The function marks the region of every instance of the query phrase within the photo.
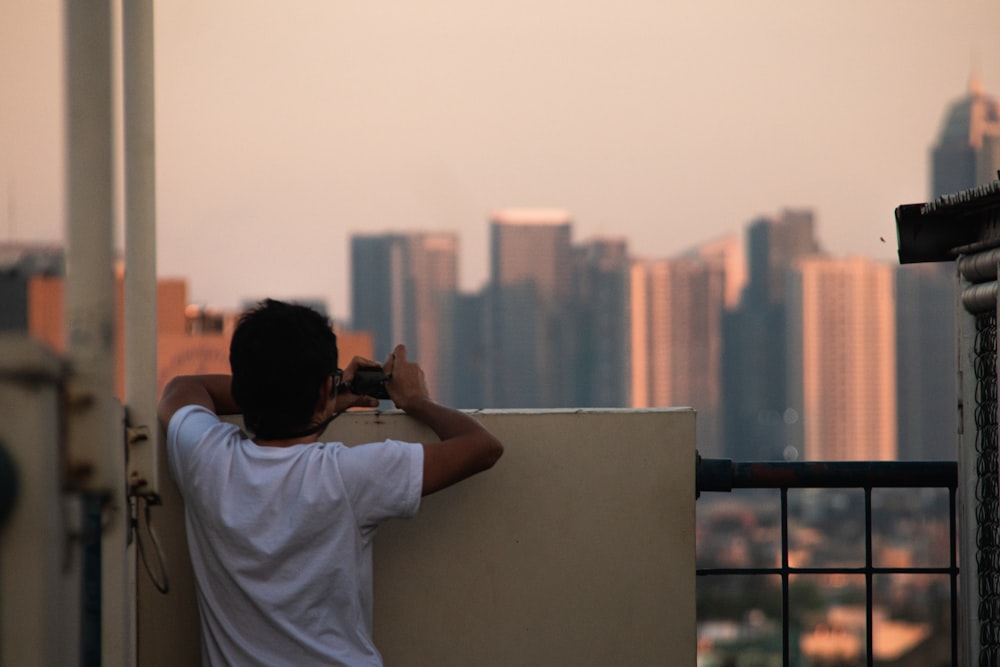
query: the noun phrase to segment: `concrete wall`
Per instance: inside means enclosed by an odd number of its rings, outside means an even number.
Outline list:
[[[420,513],[413,520],[388,522],[380,529],[375,545],[375,635],[387,665],[481,666],[542,665],[694,665],[696,650],[694,532],[695,413],[689,409],[634,411],[481,412],[475,414],[505,442],[505,455],[493,470],[424,499]],[[171,592],[158,594],[141,568],[138,577],[138,651],[140,667],[197,664],[199,656],[198,616],[183,531],[182,507],[167,474],[163,506],[153,509],[153,526],[166,552]],[[402,414],[357,413],[341,416],[326,435],[352,444],[392,437],[421,441],[434,437]],[[148,558],[153,551],[145,535]]]

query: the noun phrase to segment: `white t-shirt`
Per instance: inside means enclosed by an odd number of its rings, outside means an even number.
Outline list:
[[[422,488],[423,448],[419,444],[392,441],[347,447],[340,443],[314,443],[281,448],[257,446],[234,425],[223,422],[203,406],[185,406],[172,417],[168,430],[168,455],[171,472],[184,498],[187,536],[196,581],[201,619],[203,661],[208,665],[382,665],[381,657],[371,639],[372,591],[371,540],[376,527],[387,518],[413,516],[419,508]]]

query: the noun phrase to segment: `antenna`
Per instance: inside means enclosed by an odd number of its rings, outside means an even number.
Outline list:
[[[978,97],[984,93],[983,84],[981,78],[979,53],[977,47],[970,47],[970,64],[969,91],[970,95]]]
[[[7,240],[12,241],[14,237],[16,218],[16,208],[15,193],[14,176],[8,176],[7,183]]]

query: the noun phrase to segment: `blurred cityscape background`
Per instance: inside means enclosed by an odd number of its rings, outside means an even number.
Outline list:
[[[351,318],[335,322],[343,354],[382,359],[396,342],[405,342],[424,368],[434,396],[462,408],[696,407],[700,455],[752,460],[832,460],[955,459],[956,350],[954,310],[956,276],[952,265],[905,266],[862,256],[836,257],[824,251],[813,210],[793,207],[747,221],[741,233],[709,240],[673,257],[647,258],[623,236],[574,239],[572,211],[509,207],[489,216],[489,280],[480,292],[463,292],[458,286],[458,236],[435,230],[353,235],[350,240]],[[780,583],[764,577],[730,576],[698,580],[699,660],[703,666],[780,664]],[[876,665],[947,665],[950,621],[946,575],[882,575],[874,581]],[[797,575],[792,583],[793,665],[864,665],[864,577],[844,575]],[[1000,105],[972,78],[967,93],[946,109],[930,155],[931,198],[994,180],[1000,168]],[[777,498],[765,491],[703,496],[698,503],[698,567],[772,567],[779,559]],[[61,350],[64,256],[58,244],[0,242],[0,330],[28,331]],[[184,372],[227,372],[228,337],[238,313],[189,303],[187,277],[159,281],[159,383]],[[948,494],[927,489],[918,491],[881,490],[875,497],[875,566],[940,567],[949,560]],[[790,562],[794,567],[864,564],[864,505],[861,493],[811,490],[790,494]],[[326,312],[323,299],[301,299]]]
[[[351,235],[350,240],[350,319],[336,322],[345,351],[383,360],[396,342],[405,342],[424,367],[431,390],[441,401],[464,408],[696,407],[698,414],[698,449],[703,456],[753,460],[851,460],[954,459],[956,361],[953,312],[955,277],[952,265],[901,265],[862,256],[836,257],[824,251],[814,210],[793,207],[747,221],[740,233],[708,240],[672,257],[648,257],[621,235],[576,240],[571,210],[508,207],[489,215],[488,281],[478,292],[465,292],[458,286],[459,238],[455,232],[432,230]],[[994,180],[1000,168],[1000,107],[973,75],[967,93],[944,110],[929,162],[931,188],[927,199]],[[0,330],[29,330],[62,350],[60,287],[65,268],[60,246],[12,241],[0,243],[2,309]],[[188,303],[189,278],[161,279],[161,382],[195,361],[225,371],[225,336],[236,313]],[[305,294],[301,299],[326,312],[327,302]],[[269,294],[247,295],[246,305]]]

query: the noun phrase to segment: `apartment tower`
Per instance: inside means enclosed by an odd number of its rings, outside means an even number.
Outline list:
[[[570,308],[572,273],[571,220],[568,212],[558,209],[506,209],[495,212],[490,218],[490,280],[486,318],[488,396],[484,397],[489,408],[549,408],[570,407],[572,403]]]
[[[634,408],[690,406],[698,411],[697,446],[703,456],[721,456],[722,360],[722,316],[725,293],[724,267],[718,262],[685,258],[668,260],[637,260],[631,267],[631,404]]]
[[[790,365],[786,348],[786,287],[789,272],[797,260],[820,252],[812,212],[808,210],[785,210],[776,216],[759,218],[750,224],[746,229],[747,277],[738,306],[726,309],[723,321],[724,352],[723,357],[724,451],[726,456],[741,460],[782,460],[786,455],[790,429],[786,421],[789,405],[786,386]]]
[[[630,264],[626,240],[621,238],[591,240],[574,246],[572,347],[573,359],[572,404],[577,407],[628,407],[631,381],[629,296]]]
[[[788,458],[804,458],[810,460],[894,460],[897,456],[897,429],[894,266],[863,258],[838,259],[807,257],[799,260],[788,284],[787,305],[789,372],[788,393],[789,405],[782,417],[792,432],[786,446],[794,450]]]
[[[449,404],[454,398],[450,356],[452,348],[453,311],[457,288],[457,235],[447,232],[417,232],[351,236],[351,256],[352,324],[354,329],[370,331],[373,336],[376,360],[383,361],[397,343],[406,343],[410,358],[421,363],[429,387],[434,396]]]

